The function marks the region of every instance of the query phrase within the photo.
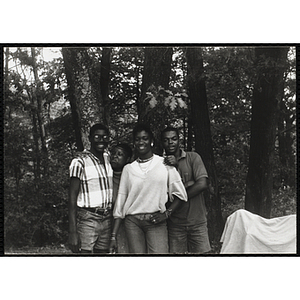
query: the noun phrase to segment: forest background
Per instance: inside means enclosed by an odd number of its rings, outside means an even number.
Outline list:
[[[198,152],[203,159],[210,177],[210,190],[205,194],[208,211],[208,222],[210,239],[215,253],[219,251],[219,241],[227,216],[239,208],[244,208],[268,218],[296,213],[295,159],[296,151],[296,47],[279,46],[241,47],[228,46],[198,47],[169,46],[151,47],[132,46],[126,47],[96,47],[60,48],[26,47],[4,49],[4,232],[6,251],[26,251],[26,247],[52,247],[52,251],[59,247],[66,251],[65,245],[68,232],[67,220],[68,166],[75,153],[88,146],[87,134],[90,126],[97,122],[103,122],[109,126],[111,133],[111,145],[123,141],[131,143],[131,131],[136,122],[146,122],[150,124],[156,135],[156,153],[163,154],[158,134],[167,124],[180,128],[182,145],[185,150]],[[53,59],[45,59],[45,53],[54,52]]]

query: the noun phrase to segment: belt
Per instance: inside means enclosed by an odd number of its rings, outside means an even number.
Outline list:
[[[150,220],[152,216],[154,213],[142,213],[138,214],[134,214],[130,215],[140,220]]]
[[[102,216],[106,216],[110,214],[111,214],[111,210],[112,209],[108,208],[103,209],[105,208],[96,207],[90,208],[92,207],[80,207],[78,208],[83,209],[93,213],[95,213]]]

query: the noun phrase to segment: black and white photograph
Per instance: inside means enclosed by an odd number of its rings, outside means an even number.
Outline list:
[[[3,111],[4,129],[4,255],[13,256],[199,256],[296,254],[296,47],[288,44],[245,45],[217,44],[191,45],[187,44],[121,45],[114,44],[44,45],[32,45],[3,46],[4,94]]]
[[[296,273],[299,266],[297,232],[299,221],[297,217],[299,122],[299,37],[297,9],[298,3],[293,0],[277,3],[266,1],[239,2],[235,1],[95,1],[76,2],[62,1],[41,2],[40,1],[4,1],[1,5],[1,23],[2,121],[2,200],[0,204],[0,266],[1,298],[6,299],[87,299],[91,298],[124,299],[233,299],[295,299],[299,293]]]

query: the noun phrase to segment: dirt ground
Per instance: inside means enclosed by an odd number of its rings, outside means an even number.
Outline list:
[[[26,247],[20,248],[14,249],[16,248],[11,248],[5,249],[5,255],[32,255],[69,255],[73,253],[64,245],[62,244],[58,246],[34,247]]]
[[[9,248],[5,249],[5,251],[4,255],[11,256],[15,256],[13,255],[20,256],[25,256],[30,255],[30,256],[34,255],[39,256],[39,255],[43,256],[47,255],[52,256],[58,256],[63,255],[61,256],[68,255],[66,256],[72,255],[76,255],[78,254],[73,254],[65,245],[61,244],[62,245],[55,246],[35,247],[30,247],[28,246],[20,248]],[[218,254],[220,249],[216,249],[216,245],[212,245],[212,251],[208,254]]]

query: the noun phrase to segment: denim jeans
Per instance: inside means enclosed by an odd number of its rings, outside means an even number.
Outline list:
[[[154,224],[149,220],[142,220],[138,219],[133,215],[127,215],[125,218],[125,229],[130,253],[140,254],[143,253],[168,253],[168,238],[167,227],[166,220],[158,224]]]
[[[168,225],[168,229],[169,241],[170,253],[184,254],[185,253],[204,253],[210,251],[211,249],[208,235],[207,224],[206,222],[198,225],[187,226],[175,224],[169,220]]]
[[[77,230],[81,244],[81,249],[93,252],[95,250],[108,251],[109,247],[111,234],[112,230],[112,215],[102,216],[97,214],[83,209],[78,208],[77,213]]]
[[[116,236],[118,248],[117,251],[117,253],[123,253],[121,254],[128,253],[129,253],[127,238],[125,230],[124,221],[123,219],[118,230],[117,236]]]

